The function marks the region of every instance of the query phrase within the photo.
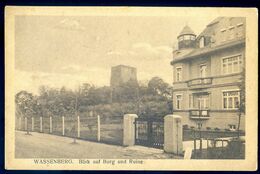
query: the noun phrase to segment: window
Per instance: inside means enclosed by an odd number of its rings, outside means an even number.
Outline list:
[[[197,38],[193,35],[184,35],[180,37],[179,36],[179,41],[186,40],[194,40]]]
[[[180,36],[179,39],[179,41],[182,41],[184,39],[183,36]]]
[[[205,46],[205,39],[206,38],[202,37],[201,38],[199,41],[199,47],[202,48]]]
[[[176,67],[176,80],[177,82],[182,80],[182,67]]]
[[[222,61],[222,73],[225,74],[230,74],[240,72],[242,69],[242,60],[241,55],[238,55],[230,57],[226,58],[223,58]]]
[[[197,38],[195,36],[191,35],[191,40],[195,40]]]
[[[236,125],[231,124],[230,123],[229,128],[231,131],[235,131],[236,129]]]
[[[209,94],[193,94],[193,103],[192,101],[193,105],[193,108],[202,109],[208,109],[209,107]]]
[[[176,95],[176,109],[180,110],[181,108],[182,95],[181,94],[177,94],[179,95]]]
[[[190,40],[190,35],[184,35],[184,40]]]
[[[207,67],[204,63],[203,65],[200,65],[200,77],[202,78],[206,77],[206,71]]]
[[[226,109],[237,109],[239,106],[240,98],[239,94],[240,96],[240,92],[237,90],[235,91],[227,91],[223,92],[223,108]]]

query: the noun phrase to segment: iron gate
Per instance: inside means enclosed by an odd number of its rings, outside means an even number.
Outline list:
[[[145,118],[137,118],[135,121],[135,144],[140,145],[151,147],[159,148],[163,148],[164,142],[164,124],[163,119],[157,119],[159,118],[154,119],[150,118],[149,119]]]

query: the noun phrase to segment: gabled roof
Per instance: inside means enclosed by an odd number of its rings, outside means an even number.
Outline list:
[[[195,35],[195,34],[191,28],[187,25],[183,28],[183,29],[179,35],[179,36],[188,34]]]
[[[205,29],[198,35],[197,39],[198,39],[202,36],[207,36],[205,37],[210,36],[208,37],[212,36],[213,33],[215,29],[213,26],[214,25],[218,23],[218,22],[222,20],[223,17],[219,17],[215,19],[210,23],[209,23]]]
[[[245,44],[245,37],[241,38],[237,38],[232,40],[227,40],[227,41],[215,44],[209,44],[206,46],[202,48],[184,49],[177,50],[173,51],[173,60],[171,61],[171,65],[172,65],[183,60],[196,58],[202,56],[207,56],[215,53],[218,51],[223,50],[229,48],[239,46],[237,47],[244,46]],[[215,19],[210,23],[207,26],[199,35],[196,39],[197,41],[203,36],[204,36],[208,39],[212,39],[211,37],[216,34],[215,33],[216,25],[222,21],[226,17],[219,17]],[[180,35],[187,34],[195,33],[187,26],[185,26],[182,31]]]
[[[218,17],[215,19],[207,25],[207,27],[219,22],[223,17]]]

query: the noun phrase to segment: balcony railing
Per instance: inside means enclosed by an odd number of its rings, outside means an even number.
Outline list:
[[[210,110],[204,109],[200,109],[202,110],[197,109],[194,109],[190,110],[190,118],[193,119],[209,119],[210,118],[209,111]]]
[[[191,87],[195,86],[208,85],[212,84],[212,78],[210,77],[206,77],[208,78],[199,78],[193,79],[188,81],[188,86]]]

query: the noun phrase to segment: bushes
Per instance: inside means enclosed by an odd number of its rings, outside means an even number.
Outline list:
[[[228,154],[227,154],[229,158],[236,159],[245,159],[245,142],[244,140],[233,138],[235,139],[233,139],[229,142],[227,147],[228,149]]]
[[[216,131],[220,131],[220,129],[216,127],[214,130]]]
[[[211,130],[211,127],[206,127],[207,130]]]

